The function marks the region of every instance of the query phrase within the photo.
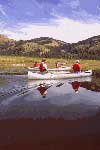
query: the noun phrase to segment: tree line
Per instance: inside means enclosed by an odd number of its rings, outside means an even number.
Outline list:
[[[77,42],[79,43],[71,43],[73,44],[63,42],[63,41],[56,40],[48,37],[43,37],[30,40],[22,40],[18,41],[10,40],[4,40],[4,41],[0,39],[0,55],[9,55],[22,56],[26,56],[33,57],[31,56],[40,57],[55,58],[59,58],[78,59],[76,58],[85,59],[95,59],[100,60],[100,36],[97,36],[83,41]]]

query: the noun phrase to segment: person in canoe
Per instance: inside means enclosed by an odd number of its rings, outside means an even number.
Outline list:
[[[72,88],[74,89],[75,93],[78,93],[80,86],[80,82],[76,81],[75,81],[73,82],[72,83]]]
[[[59,61],[58,61],[54,64],[56,64],[56,68],[62,67],[61,66]]]
[[[41,62],[39,67],[40,73],[48,73],[47,62],[46,64],[46,59],[42,59],[42,62]]]
[[[80,65],[80,61],[78,60],[76,60],[76,63],[72,66],[74,67],[72,67],[74,72],[76,73],[80,72],[81,68]]]
[[[38,68],[39,67],[39,63],[36,61],[35,60],[34,67],[34,68]]]

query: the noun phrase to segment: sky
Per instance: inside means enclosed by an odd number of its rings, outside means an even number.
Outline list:
[[[6,35],[10,38],[17,40],[27,40],[42,37],[52,37],[52,38],[64,41],[68,43],[75,43],[79,41],[84,40],[93,36],[95,36],[100,35],[100,0],[0,0],[0,34],[2,34]]]

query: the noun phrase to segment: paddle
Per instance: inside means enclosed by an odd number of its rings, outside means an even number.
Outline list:
[[[57,85],[55,86],[58,87],[59,87],[63,85],[65,83],[60,82],[62,83],[60,83]]]

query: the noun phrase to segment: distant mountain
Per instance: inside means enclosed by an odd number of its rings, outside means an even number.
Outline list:
[[[42,37],[29,40],[25,40],[15,41],[10,39],[3,35],[0,35],[0,54],[3,55],[14,55],[27,56],[44,57],[50,57],[67,58],[73,58],[90,59],[100,59],[100,36],[96,36],[79,42],[77,43],[71,43],[73,44],[67,43],[62,41],[47,37]]]

